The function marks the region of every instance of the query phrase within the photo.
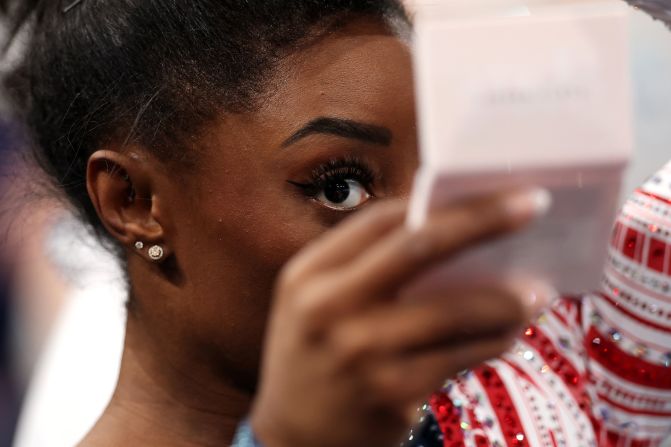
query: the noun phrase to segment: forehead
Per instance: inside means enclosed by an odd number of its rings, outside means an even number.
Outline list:
[[[299,125],[318,116],[333,116],[392,126],[396,115],[407,117],[414,107],[411,55],[408,42],[396,36],[381,24],[366,22],[356,22],[335,33],[327,35],[311,46],[293,54],[281,63],[272,82],[270,95],[259,112],[267,121],[273,121],[275,129],[285,134],[290,133]]]
[[[198,164],[206,170],[224,166],[235,166],[245,163],[259,164],[269,160],[286,162],[285,151],[278,150],[284,141],[306,124],[320,117],[341,118],[386,127],[392,131],[394,142],[401,146],[414,147],[416,143],[414,90],[410,47],[408,41],[400,38],[379,22],[359,21],[348,25],[285,58],[274,71],[261,106],[250,112],[223,115],[199,135],[196,144],[202,149],[198,151],[207,162]]]

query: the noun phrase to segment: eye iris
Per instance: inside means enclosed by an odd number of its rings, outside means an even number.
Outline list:
[[[348,182],[344,180],[337,181],[331,182],[324,188],[324,195],[330,202],[339,204],[345,202],[348,198],[350,194],[350,186]]]

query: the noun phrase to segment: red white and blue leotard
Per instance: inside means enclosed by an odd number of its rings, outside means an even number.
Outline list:
[[[654,176],[628,200],[613,230],[602,291],[559,301],[520,337],[513,350],[503,356],[448,382],[442,391],[434,395],[425,409],[430,409],[440,431],[433,429],[445,446],[642,447],[660,446],[671,437],[671,162]]]

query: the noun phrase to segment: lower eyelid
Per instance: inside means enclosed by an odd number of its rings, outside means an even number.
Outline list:
[[[329,211],[343,214],[357,212],[355,211],[359,211],[364,207],[365,207],[368,202],[368,201],[361,205],[354,208],[342,208],[330,207],[320,202],[315,199],[310,199],[313,200],[317,203],[318,207],[319,206],[323,209]]]

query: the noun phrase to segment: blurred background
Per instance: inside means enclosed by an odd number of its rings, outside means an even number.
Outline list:
[[[631,41],[633,86],[635,98],[636,152],[624,189],[629,192],[662,166],[666,161],[671,160],[671,32],[664,26],[640,12],[632,10],[632,36]]]
[[[111,258],[89,247],[96,246],[56,199],[38,192],[39,174],[22,163],[21,141],[4,105],[0,108],[0,447],[10,447],[29,383],[35,389],[35,382],[54,383],[58,377],[35,377],[36,366],[49,360],[44,358],[55,327],[67,325],[67,308],[70,301],[82,298],[78,291],[89,285],[82,282],[82,278],[104,279],[103,283],[120,282],[120,276]],[[635,111],[637,134],[637,152],[626,182],[626,191],[630,191],[671,158],[671,32],[641,13],[632,10],[632,71],[636,98]],[[90,356],[90,363],[96,363],[96,354],[102,358],[118,356],[123,320],[123,291],[117,287],[110,297],[99,294],[89,294],[87,311],[99,313],[100,320],[110,319],[109,326],[96,324],[88,333],[80,355]],[[67,393],[56,394],[53,401],[68,413]],[[76,343],[82,342],[81,333],[71,335]],[[108,346],[111,351],[99,353],[99,346]],[[73,382],[64,377],[64,388]]]

